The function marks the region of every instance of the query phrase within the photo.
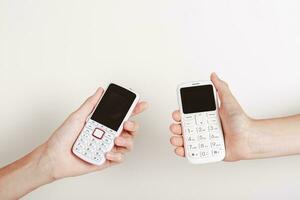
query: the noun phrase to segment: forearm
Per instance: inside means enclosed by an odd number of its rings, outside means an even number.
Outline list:
[[[53,179],[50,174],[51,168],[44,155],[45,151],[45,145],[41,145],[33,151],[27,155],[11,164],[1,169],[0,170],[0,199],[17,199],[21,197],[42,185],[49,183],[53,181]]]
[[[264,120],[253,120],[251,127],[249,135],[249,146],[252,152],[250,159],[259,158],[273,157],[300,154],[300,115],[296,115],[294,116],[280,118]]]

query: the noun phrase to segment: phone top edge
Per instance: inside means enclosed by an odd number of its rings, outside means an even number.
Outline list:
[[[133,88],[122,86],[124,85],[117,84],[113,82],[110,82],[107,87],[107,88],[111,85],[116,85],[114,86],[120,87],[129,91],[132,92],[138,96],[139,96],[137,92],[132,89]]]
[[[177,87],[178,91],[180,88],[187,87],[199,86],[209,84],[213,85],[212,81],[210,80],[197,80],[199,81],[194,81],[184,82],[178,85]]]

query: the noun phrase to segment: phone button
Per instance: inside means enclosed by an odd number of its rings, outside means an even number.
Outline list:
[[[187,147],[189,151],[197,151],[198,149],[198,145],[195,143],[191,143],[187,145]]]
[[[114,139],[114,136],[110,133],[106,133],[105,136],[106,137],[112,140]]]
[[[200,156],[201,158],[205,158],[209,157],[209,151],[200,151]]]
[[[210,145],[211,143],[211,148],[213,149],[218,148],[218,149],[222,148],[222,145],[220,141],[216,140],[217,141],[211,141]]]
[[[214,112],[207,112],[207,117],[210,118],[214,118],[218,115],[215,114],[217,113],[213,111]]]
[[[103,130],[96,128],[94,132],[93,131],[93,136],[99,139],[101,139],[105,133]]]
[[[194,128],[186,128],[185,131],[186,134],[196,134],[196,132]]]
[[[210,152],[212,152],[212,156],[221,156],[219,155],[223,152],[222,151],[218,149],[214,149]]]
[[[105,135],[103,139],[103,142],[109,145],[112,141],[113,140]]]
[[[220,139],[220,135],[219,132],[210,132],[210,139]]]
[[[184,115],[184,120],[187,121],[194,121],[194,116],[192,115]]]
[[[199,149],[203,150],[204,149],[208,149],[209,147],[209,143],[205,142],[201,142],[200,144],[199,142]]]
[[[188,142],[197,142],[197,137],[193,135],[188,136],[186,139]]]
[[[191,151],[189,154],[190,157],[193,158],[199,158],[200,157],[200,153],[197,151]]]

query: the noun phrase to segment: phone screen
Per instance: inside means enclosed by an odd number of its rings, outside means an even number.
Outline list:
[[[136,97],[136,95],[132,92],[126,89],[121,87],[114,84],[110,84],[99,103],[92,116],[91,119],[107,127],[116,131],[118,130],[125,117],[129,110]]]
[[[202,86],[197,86],[182,88],[180,90],[182,105],[184,115],[185,114],[201,112],[213,111],[216,110],[215,100],[214,96],[213,87],[212,85],[200,85]]]

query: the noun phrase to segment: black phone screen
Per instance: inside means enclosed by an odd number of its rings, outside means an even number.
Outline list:
[[[136,95],[132,92],[115,84],[110,84],[99,103],[93,114],[91,118],[93,120],[116,131],[120,128],[119,127],[124,119],[136,97]]]
[[[197,86],[182,88],[180,90],[182,105],[184,115],[185,114],[200,112],[204,112],[216,110],[215,98],[214,97],[213,86],[211,85],[200,85],[202,86]]]

